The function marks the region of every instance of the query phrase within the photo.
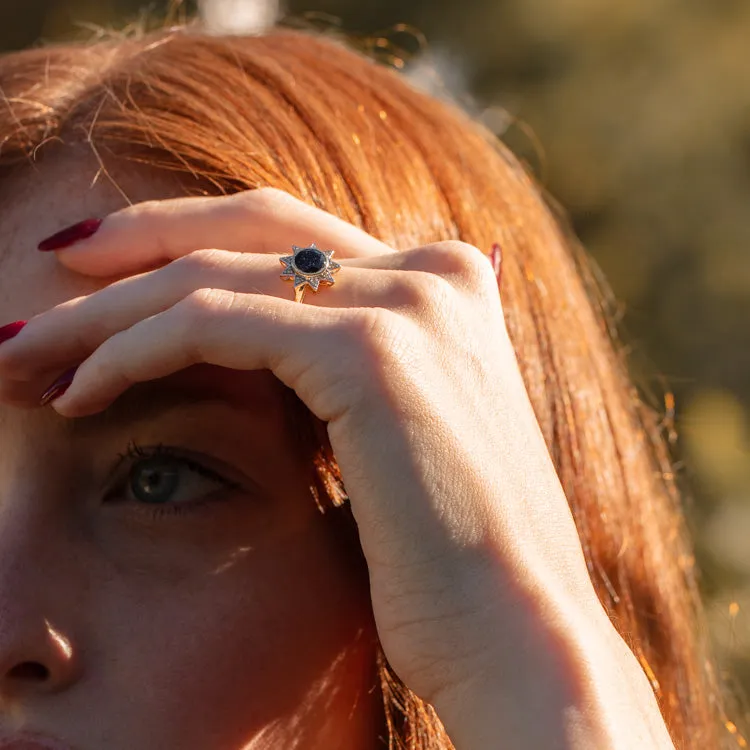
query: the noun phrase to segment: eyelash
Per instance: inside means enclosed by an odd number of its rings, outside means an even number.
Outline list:
[[[192,459],[180,454],[179,450],[160,444],[150,447],[143,447],[134,441],[130,441],[124,453],[118,453],[117,469],[124,463],[130,463],[130,469],[140,461],[157,457],[166,457],[184,465],[197,474],[219,482],[224,485],[226,489],[239,489],[241,485],[226,478]],[[225,492],[219,495],[213,493],[205,498],[186,503],[169,505],[154,505],[142,510],[155,518],[166,516],[185,515],[227,498]],[[130,472],[128,471],[124,478],[116,484],[111,494],[119,495],[126,487]]]

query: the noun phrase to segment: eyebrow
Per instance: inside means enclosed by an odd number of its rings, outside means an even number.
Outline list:
[[[121,429],[132,424],[156,420],[168,413],[187,406],[212,403],[228,405],[246,415],[253,413],[250,406],[239,402],[217,388],[207,390],[205,386],[191,386],[160,383],[156,380],[130,387],[104,410],[91,415],[65,420],[63,428],[69,437],[82,437],[100,432]]]

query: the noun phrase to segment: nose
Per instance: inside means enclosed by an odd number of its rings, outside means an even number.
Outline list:
[[[77,646],[71,632],[69,618],[76,609],[71,602],[76,594],[64,585],[67,567],[59,559],[59,547],[34,524],[10,522],[6,516],[0,524],[0,711],[10,703],[63,690],[76,680],[80,672]]]
[[[36,694],[49,694],[63,690],[75,681],[79,673],[78,656],[71,639],[63,630],[55,625],[28,602],[20,600],[12,602],[5,600],[0,607],[0,706],[9,702],[30,697]]]
[[[92,566],[85,552],[85,527],[79,523],[80,517],[71,511],[76,490],[76,469],[70,465],[67,454],[50,434],[49,425],[35,412],[1,408],[0,413],[0,720],[33,702],[34,698],[64,690],[81,677],[80,657]]]
[[[24,623],[19,620],[6,619],[4,614],[0,628],[0,705],[36,694],[54,693],[64,689],[74,682],[78,674],[77,655],[70,640],[47,620]]]

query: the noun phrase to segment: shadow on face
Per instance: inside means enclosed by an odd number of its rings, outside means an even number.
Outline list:
[[[320,514],[310,494],[311,468],[290,434],[285,387],[267,371],[240,372],[199,364],[167,378],[134,386],[104,413],[68,421],[48,407],[31,409],[0,402],[0,728],[4,736],[20,730],[53,733],[83,750],[180,747],[184,750],[244,750],[248,748],[374,748],[382,719],[374,666],[375,637],[364,561],[340,542],[332,513]],[[58,264],[53,254],[36,251],[39,240],[86,217],[102,217],[131,203],[186,194],[170,175],[123,171],[115,185],[99,176],[94,158],[58,159],[39,164],[4,189],[1,214],[4,229],[0,254],[0,324],[32,317],[64,301],[93,292],[112,281],[80,277]]]

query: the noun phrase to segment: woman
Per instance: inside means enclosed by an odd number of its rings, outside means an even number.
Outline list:
[[[745,742],[727,717],[702,619],[688,539],[655,414],[639,403],[611,340],[594,282],[517,160],[459,111],[410,89],[396,74],[319,35],[279,29],[254,38],[208,36],[191,24],[84,45],[60,45],[9,54],[0,60],[3,247],[0,251],[0,441],[0,561],[3,748],[240,750],[249,748],[586,749],[728,748]]]

